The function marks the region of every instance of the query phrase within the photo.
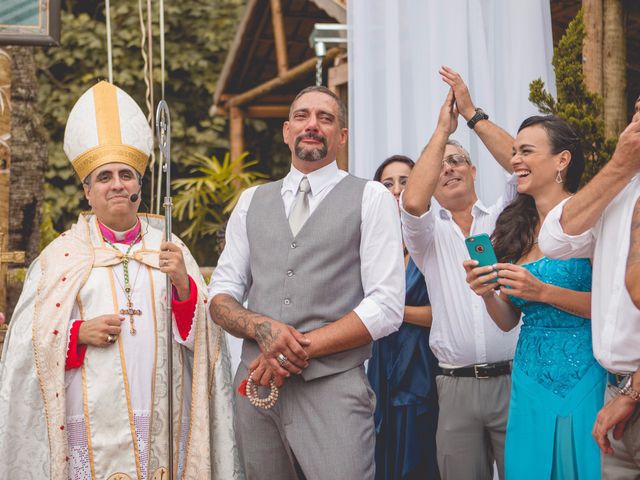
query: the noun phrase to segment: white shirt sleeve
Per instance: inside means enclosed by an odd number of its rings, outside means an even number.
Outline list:
[[[572,236],[565,233],[560,222],[564,206],[569,199],[566,199],[561,202],[548,213],[538,236],[539,247],[545,256],[560,259],[593,257],[593,252],[595,244],[595,240],[593,228],[586,231],[579,235]]]
[[[400,197],[400,206],[403,238],[409,254],[421,271],[424,273],[425,258],[432,247],[434,243],[434,236],[437,208],[433,197],[428,211],[418,217],[411,214],[406,211],[403,206],[403,192]]]
[[[405,275],[402,245],[401,229],[396,201],[384,186],[376,182],[368,182],[363,193],[360,254],[361,258],[361,272],[364,294],[364,298],[354,311],[359,317],[375,341],[398,330],[403,320],[405,289]]]
[[[253,187],[243,192],[228,221],[225,238],[225,246],[210,281],[208,289],[208,298],[212,299],[215,295],[223,293],[231,296],[240,303],[244,302],[251,282],[250,251],[246,225],[247,212],[254,194],[257,187]]]

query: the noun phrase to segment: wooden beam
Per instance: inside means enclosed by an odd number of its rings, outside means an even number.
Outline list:
[[[247,53],[243,55],[244,63],[241,71],[237,78],[244,79],[249,68],[253,63],[254,54],[258,44],[261,40],[265,40],[261,38],[263,32],[266,24],[267,19],[267,15],[265,13],[260,19],[257,29],[254,32],[254,37]],[[270,41],[270,39],[266,40]]]
[[[584,14],[585,36],[583,47],[583,70],[585,77],[585,83],[589,91],[603,96],[603,0],[582,0]]]
[[[299,78],[310,72],[314,71],[316,66],[316,58],[313,57],[293,68],[283,74],[249,90],[241,94],[236,96],[227,103],[229,108],[241,106],[251,101]],[[331,60],[341,53],[341,48],[333,48],[329,50],[324,58],[324,62]]]
[[[254,10],[259,4],[258,0],[248,0],[244,14],[236,32],[234,39],[229,49],[224,65],[217,82],[216,86],[216,90],[214,94],[214,104],[218,104],[220,96],[225,90],[234,64],[247,29],[249,21],[253,14]]]
[[[254,105],[246,107],[246,117],[255,119],[264,118],[288,118],[289,112],[289,105]]]
[[[335,93],[335,89],[340,86],[348,84],[348,63],[345,62],[339,65],[332,67],[328,69],[328,88]]]
[[[626,40],[624,24],[622,0],[604,0],[603,27],[604,49],[603,71],[605,136],[609,138],[617,138],[619,134],[623,130],[627,123],[626,80]]]
[[[280,0],[271,0],[270,4],[271,6],[271,13],[273,30],[275,42],[278,74],[281,75],[285,74],[288,70],[288,65],[287,44],[282,13],[282,9]]]
[[[239,108],[232,107],[229,112],[230,118],[230,153],[231,161],[238,159],[245,149],[244,140],[244,112]]]

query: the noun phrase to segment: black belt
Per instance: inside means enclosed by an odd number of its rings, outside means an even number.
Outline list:
[[[511,361],[500,362],[487,364],[478,364],[470,366],[458,368],[442,368],[442,374],[447,376],[456,377],[469,377],[479,379],[483,379],[511,374]]]

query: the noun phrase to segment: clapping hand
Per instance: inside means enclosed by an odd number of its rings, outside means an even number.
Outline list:
[[[472,101],[468,88],[459,73],[447,66],[442,66],[439,72],[442,78],[442,80],[450,86],[454,94],[455,102],[457,109],[467,121],[475,115],[475,107]]]
[[[443,131],[448,135],[454,133],[457,128],[458,122],[458,111],[455,102],[455,98],[453,89],[450,89],[446,98],[440,110],[438,119],[437,128]]]

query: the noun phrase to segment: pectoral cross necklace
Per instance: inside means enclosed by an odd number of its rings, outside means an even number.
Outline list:
[[[124,287],[120,282],[120,280],[116,277],[119,285],[125,293],[127,300],[127,308],[119,311],[120,315],[128,315],[130,323],[130,335],[136,335],[135,322],[135,315],[140,316],[143,312],[139,309],[134,308],[132,297],[133,288],[130,283],[129,272],[129,260],[132,258],[130,254],[132,249],[135,244],[140,239],[141,235],[139,234],[130,244],[127,250],[124,254],[122,263],[124,274]],[[116,250],[119,251],[112,243],[105,239],[106,243]],[[135,286],[139,272],[139,269],[134,282]]]

